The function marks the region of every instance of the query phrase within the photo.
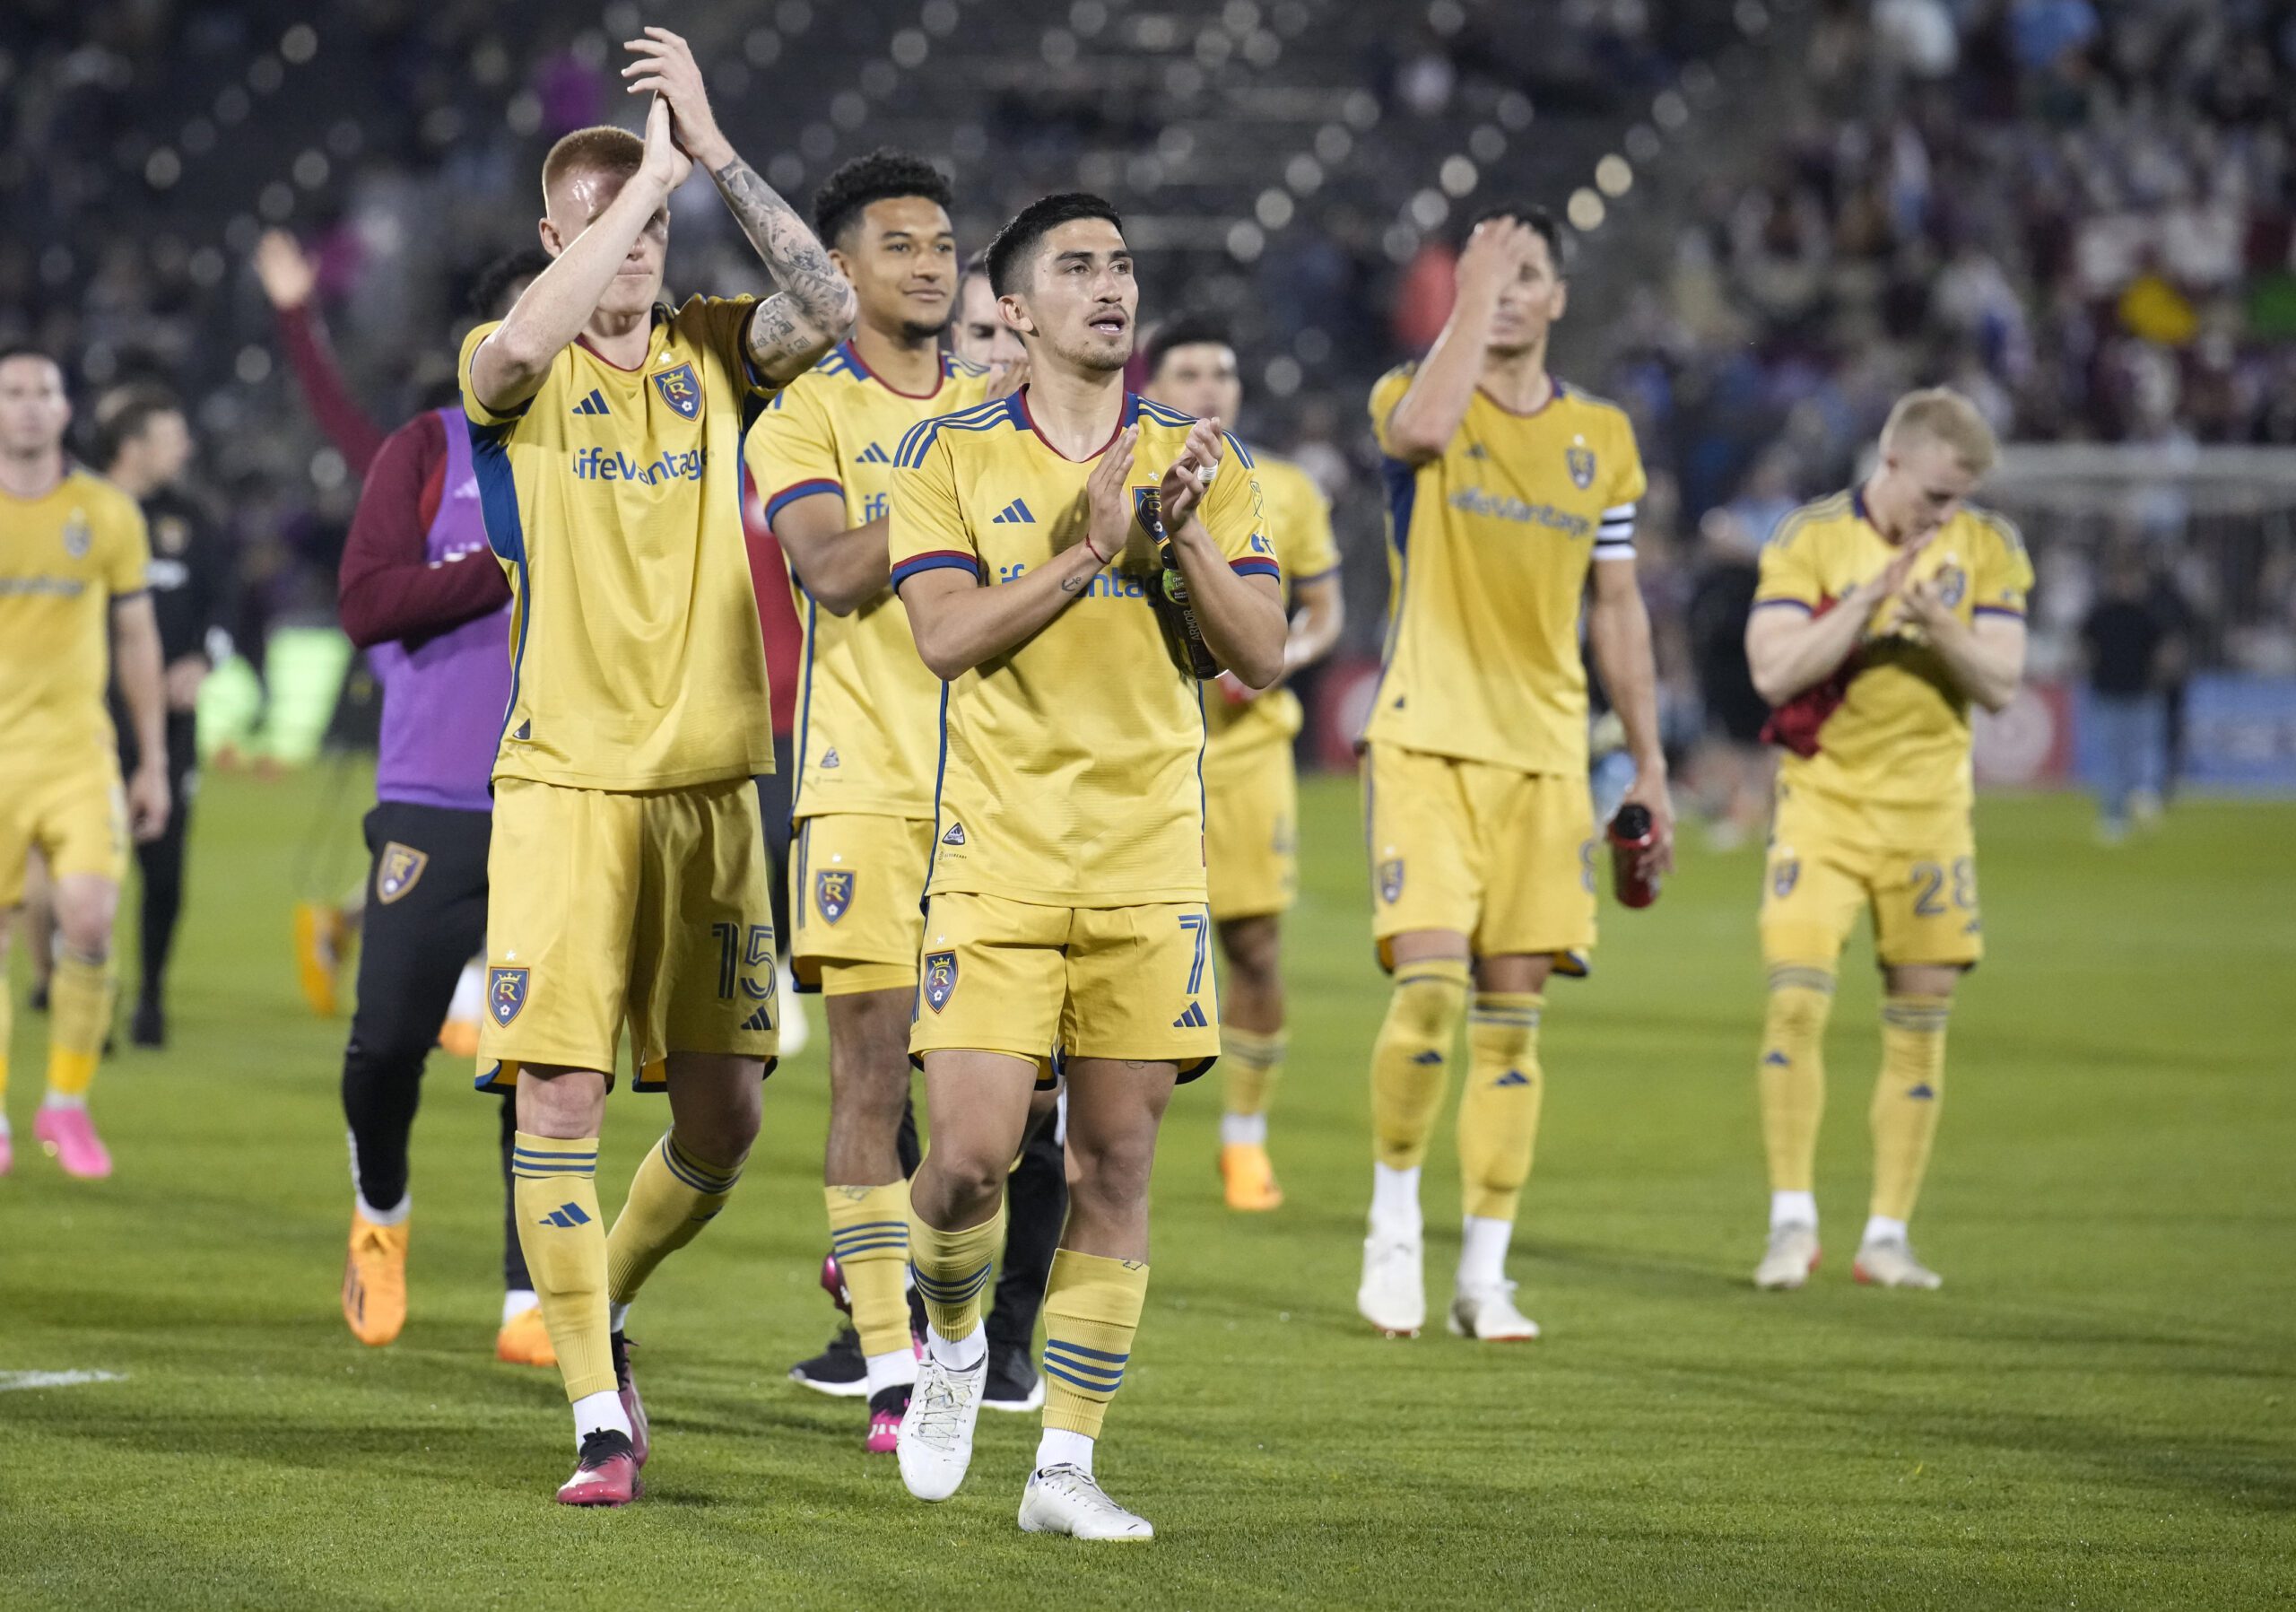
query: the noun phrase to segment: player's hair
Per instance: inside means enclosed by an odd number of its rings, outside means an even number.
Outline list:
[[[1990,471],[1998,458],[1998,444],[1991,425],[1968,398],[1949,388],[1938,387],[1911,392],[1900,398],[1891,411],[1880,437],[1884,452],[1904,446],[1909,435],[1923,435],[1949,448],[1970,474],[1980,477]]]
[[[115,464],[126,445],[140,437],[156,417],[169,413],[182,414],[182,405],[174,394],[153,383],[136,383],[118,388],[100,398],[95,410],[95,462],[106,470]]]
[[[1070,192],[1048,196],[1022,209],[996,234],[986,251],[992,290],[999,298],[1013,291],[1034,258],[1035,249],[1047,233],[1062,224],[1086,219],[1105,219],[1122,232],[1124,223],[1112,204],[1091,193]]]
[[[1166,357],[1178,347],[1203,344],[1216,344],[1229,347],[1232,352],[1234,344],[1226,324],[1215,316],[1201,312],[1186,312],[1159,323],[1152,335],[1144,350],[1145,375],[1152,379],[1160,371]]]
[[[553,260],[539,247],[530,246],[498,257],[482,268],[470,288],[468,301],[471,311],[483,321],[500,318],[509,311],[505,304],[511,288],[522,281],[530,281],[548,268]]]
[[[1494,219],[1507,218],[1529,227],[1546,242],[1552,266],[1558,278],[1564,274],[1568,266],[1569,243],[1553,214],[1544,206],[1516,200],[1490,204],[1478,210],[1466,222],[1459,240],[1462,248],[1477,225]]]
[[[816,236],[824,244],[836,245],[870,204],[883,200],[917,196],[947,209],[953,197],[949,179],[928,161],[893,148],[883,147],[842,164],[827,178],[813,197],[813,219]]]
[[[635,133],[612,126],[595,126],[572,131],[558,139],[547,154],[541,172],[545,210],[552,189],[564,176],[576,171],[628,176],[639,170],[644,163],[645,142]]]

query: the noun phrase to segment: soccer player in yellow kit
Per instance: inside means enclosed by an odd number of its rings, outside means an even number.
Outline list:
[[[474,330],[461,354],[463,388],[488,536],[513,581],[513,684],[495,778],[481,1085],[517,1085],[514,1190],[523,1244],[575,1416],[579,1465],[557,1496],[565,1503],[617,1505],[634,1498],[648,1451],[646,1420],[630,1373],[622,1317],[649,1272],[721,1210],[760,1125],[760,1078],[775,1052],[775,943],[753,776],[772,767],[765,661],[740,522],[741,432],[770,391],[806,370],[850,325],[853,294],[806,227],[735,153],[715,125],[691,53],[677,35],[652,27],[631,44],[631,91],[653,93],[644,140],[605,127],[562,138],[544,163],[542,241],[553,258],[500,322]],[[671,195],[697,162],[704,166],[782,290],[766,301],[694,297],[675,310],[660,304]],[[639,1085],[667,1086],[672,1127],[639,1168],[609,1237],[594,1181],[603,1111],[625,1021]]]
[[[1770,1238],[1754,1280],[1763,1289],[1800,1288],[1819,1262],[1814,1159],[1823,1098],[1822,1042],[1841,949],[1860,912],[1870,910],[1884,988],[1882,1067],[1869,1111],[1875,1163],[1869,1214],[1853,1269],[1860,1283],[1934,1290],[1942,1279],[1912,1255],[1907,1230],[1929,1155],[1941,1105],[1946,1021],[1956,980],[1982,956],[1971,819],[1970,705],[2004,709],[2022,681],[2032,569],[2013,527],[1965,501],[1996,458],[1992,431],[1967,399],[1941,388],[1901,397],[1882,431],[1879,466],[1859,487],[1802,507],[1782,521],[1765,547],[1745,643],[1755,688],[1778,709],[1766,735],[1784,745],[1760,921],[1770,990],[1758,1081],[1771,1191]]]
[[[1281,957],[1282,920],[1296,894],[1297,781],[1292,746],[1303,721],[1300,700],[1287,688],[1257,693],[1226,674],[1204,693],[1208,738],[1204,755],[1210,906],[1225,966],[1221,1003],[1223,1109],[1219,1161],[1227,1207],[1242,1211],[1272,1211],[1283,1202],[1267,1151],[1267,1113],[1287,1050]],[[1286,675],[1323,658],[1344,627],[1344,602],[1327,499],[1300,466],[1256,450],[1253,468],[1294,612],[1283,657]],[[1187,414],[1233,423],[1243,396],[1237,356],[1222,328],[1204,318],[1181,318],[1158,327],[1148,343],[1146,396]]]
[[[5,983],[8,939],[33,850],[46,858],[61,947],[50,989],[50,1040],[46,1095],[34,1125],[35,1140],[73,1177],[109,1177],[113,1163],[88,1114],[88,1094],[111,1022],[116,986],[111,938],[130,835],[145,842],[163,832],[170,807],[166,771],[161,640],[145,583],[150,557],[144,515],[126,492],[69,461],[62,444],[72,414],[60,367],[42,351],[20,347],[0,352],[0,1176],[13,1169],[13,1146],[4,1110],[12,1006]],[[117,742],[104,697],[108,673],[115,675],[137,732],[139,765],[123,789]]]
[[[1588,692],[1578,628],[1587,582],[1587,638],[1638,771],[1625,797],[1649,808],[1657,832],[1643,863],[1654,874],[1670,865],[1672,818],[1657,723],[1649,626],[1637,581],[1631,531],[1645,477],[1624,413],[1553,379],[1545,367],[1548,332],[1567,304],[1559,231],[1543,209],[1509,205],[1477,219],[1458,263],[1455,310],[1426,359],[1382,378],[1370,401],[1387,484],[1393,596],[1383,671],[1365,737],[1364,790],[1378,951],[1396,984],[1373,1052],[1374,1190],[1357,1307],[1382,1332],[1414,1335],[1425,1320],[1419,1175],[1445,1087],[1460,1018],[1467,1018],[1469,1058],[1457,1124],[1464,1200],[1463,1242],[1448,1324],[1454,1333],[1487,1341],[1536,1338],[1539,1329],[1515,1306],[1503,1265],[1533,1152],[1544,1082],[1536,1049],[1545,980],[1595,941],[1596,833],[1588,787]]]
[[[831,1096],[823,1185],[833,1250],[867,1366],[870,1451],[890,1454],[916,1373],[907,1293],[909,1199],[897,1143],[911,1076],[908,1049],[933,830],[942,684],[920,662],[901,602],[890,592],[886,534],[895,449],[920,421],[977,405],[989,395],[989,373],[940,350],[960,278],[946,179],[924,160],[885,150],[849,161],[829,178],[814,201],[814,230],[856,291],[859,314],[852,336],[774,397],[750,433],[746,452],[769,523],[791,562],[805,635],[797,737],[791,963],[798,985],[826,995]]]
[[[1045,1430],[1019,1514],[1022,1529],[1111,1539],[1151,1538],[1151,1525],[1109,1498],[1091,1474],[1094,1441],[1132,1351],[1148,1277],[1147,1184],[1157,1128],[1176,1082],[1203,1072],[1220,1050],[1205,884],[1197,648],[1256,688],[1281,675],[1284,632],[1280,579],[1248,454],[1218,427],[1135,397],[1123,386],[1138,305],[1132,260],[1114,210],[1098,197],[1068,193],[1033,203],[990,246],[991,285],[1028,352],[1030,383],[1012,396],[919,425],[897,454],[891,571],[926,665],[946,682],[935,850],[912,1049],[923,1064],[932,1145],[911,1183],[910,1254],[929,1320],[928,1349],[899,1439],[903,1481],[920,1499],[947,1499],[966,1476],[987,1370],[978,1300],[1004,1233],[1004,1188],[1040,1075],[1056,1059],[1065,1076],[1070,1211],[1045,1294]],[[1178,614],[1192,608],[1196,641]]]

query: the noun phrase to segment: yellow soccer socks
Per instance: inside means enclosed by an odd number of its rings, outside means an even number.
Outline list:
[[[1390,1003],[1373,1048],[1371,1073],[1375,1152],[1378,1164],[1396,1171],[1414,1171],[1422,1163],[1447,1085],[1451,1050],[1466,1002],[1469,967],[1465,961],[1444,959],[1398,965]]]
[[[975,1226],[944,1231],[932,1226],[910,1209],[909,1244],[914,1279],[927,1315],[935,1356],[954,1370],[970,1370],[987,1348],[981,1332],[981,1295],[989,1284],[994,1263],[1004,1242],[1006,1207],[1001,1199],[995,1213]]]
[[[1084,1254],[1064,1247],[1057,1251],[1047,1285],[1044,1309],[1047,1339],[1042,1358],[1047,1389],[1037,1468],[1069,1463],[1091,1471],[1092,1442],[1099,1435],[1109,1400],[1120,1386],[1138,1327],[1149,1277],[1148,1264]]]
[[[115,977],[110,961],[91,962],[66,950],[57,959],[50,988],[50,1047],[47,1085],[48,1101],[59,1106],[82,1106],[94,1076],[114,1011]]]
[[[1544,998],[1539,994],[1484,992],[1476,994],[1468,1016],[1469,1060],[1467,1079],[1457,1114],[1457,1144],[1461,1164],[1464,1213],[1467,1217],[1511,1222],[1516,1218],[1520,1189],[1531,1169],[1543,1095],[1543,1078],[1538,1059],[1538,1028]]]
[[[572,1139],[542,1137],[520,1130],[514,1135],[513,1199],[523,1250],[566,1388],[579,1417],[586,1401],[596,1406],[597,1395],[615,1399],[616,1377],[612,1360],[608,1311],[606,1235],[594,1181],[599,1142],[596,1137]],[[600,1425],[612,1426],[619,1408]],[[617,1430],[630,1433],[626,1418]]]
[[[1280,1079],[1289,1040],[1283,1032],[1261,1033],[1223,1024],[1222,1031],[1222,1070],[1223,1088],[1222,1141],[1265,1145],[1265,1120],[1274,1086]],[[1240,1127],[1231,1126],[1230,1120],[1249,1120],[1257,1124]]]
[[[1878,1234],[1902,1237],[1921,1187],[1939,1119],[1950,998],[1941,996],[1891,995],[1883,1007],[1883,1061],[1869,1114],[1874,1154],[1874,1174],[1866,1240]]]
[[[1824,1101],[1823,1039],[1833,1000],[1835,976],[1831,967],[1782,962],[1771,966],[1759,1075],[1760,1102],[1771,1195],[1771,1225],[1817,1225],[1814,1184],[1815,1155]]]
[[[666,1255],[686,1245],[723,1209],[741,1175],[741,1164],[725,1167],[705,1163],[679,1144],[673,1133],[666,1133],[648,1153],[633,1176],[625,1201],[606,1240],[607,1295],[617,1319]]]
[[[824,1189],[833,1252],[849,1300],[853,1322],[870,1370],[872,1391],[916,1379],[906,1287],[910,1243],[909,1182],[902,1180],[879,1186],[831,1186]]]

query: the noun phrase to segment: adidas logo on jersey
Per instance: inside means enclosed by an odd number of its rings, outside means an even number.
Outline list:
[[[842,763],[837,750],[832,745],[824,754],[820,763],[821,769],[827,770],[839,768]]]
[[[762,1004],[741,1024],[741,1029],[747,1032],[762,1032],[773,1029],[769,1004]]]
[[[1208,1020],[1200,1004],[1192,1001],[1185,1012],[1173,1022],[1173,1028],[1196,1028],[1208,1027]]]
[[[537,1221],[537,1224],[548,1224],[561,1229],[570,1229],[588,1223],[591,1218],[578,1205],[570,1200]]]
[[[992,518],[991,524],[1035,524],[1035,518],[1022,500],[1015,499]]]
[[[873,442],[857,456],[857,463],[880,464],[890,463],[890,457],[879,444]]]
[[[961,846],[968,843],[961,823],[953,823],[942,839],[942,843],[952,846]]]
[[[612,413],[600,390],[593,388],[571,411],[576,415],[605,415]]]

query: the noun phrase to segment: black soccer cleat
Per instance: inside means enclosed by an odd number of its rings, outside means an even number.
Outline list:
[[[849,1325],[843,1327],[820,1355],[794,1365],[787,1372],[793,1382],[834,1398],[856,1398],[866,1395],[866,1366],[857,1331]]]

